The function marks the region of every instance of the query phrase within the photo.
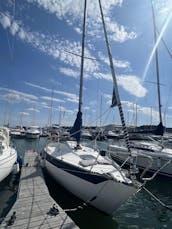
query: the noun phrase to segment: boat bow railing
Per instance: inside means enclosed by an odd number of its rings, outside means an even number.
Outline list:
[[[157,170],[155,172],[151,177],[143,177],[141,174],[141,179],[144,181],[149,181],[153,180],[158,173],[169,164],[172,162],[171,158],[170,160],[169,160],[165,163]]]

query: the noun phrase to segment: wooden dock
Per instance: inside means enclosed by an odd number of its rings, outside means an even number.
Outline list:
[[[63,228],[61,229],[68,228],[78,228],[68,215],[60,207],[52,198],[49,193],[48,189],[45,183],[41,167],[39,162],[39,158],[37,153],[31,150],[25,152],[24,159],[24,164],[22,168],[19,187],[18,196],[16,201],[12,208],[9,212],[0,226],[0,228],[27,229],[38,229]],[[59,212],[54,211],[52,208],[54,204],[55,204],[59,211]],[[12,225],[9,224],[12,223]]]

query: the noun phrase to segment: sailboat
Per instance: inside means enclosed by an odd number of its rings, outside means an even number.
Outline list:
[[[164,131],[165,129],[163,125],[161,106],[162,108],[161,101],[160,88],[159,75],[159,71],[158,54],[157,49],[156,47],[155,54],[156,71],[157,79],[158,102],[159,112],[159,123],[157,127],[155,129],[147,131],[141,131],[137,132],[138,135],[147,136],[148,141],[133,141],[131,147],[136,151],[135,154],[137,158],[137,167],[141,170],[146,170],[152,173],[153,173],[153,177],[157,175],[162,175],[168,177],[172,177],[172,149],[168,148],[164,146],[162,141],[159,141],[155,140],[159,135],[159,139],[163,139]],[[112,144],[113,145],[109,145],[108,150],[111,155],[113,159],[124,165],[124,164],[128,164],[128,161],[129,155],[126,147],[122,145],[118,145]],[[151,3],[153,19],[154,34],[154,38],[155,44],[157,39],[156,34],[156,27],[154,11],[152,1]]]
[[[77,140],[63,141],[52,141],[47,144],[44,150],[45,152],[45,167],[50,175],[55,178],[55,180],[63,186],[69,191],[87,204],[108,215],[110,215],[116,210],[130,197],[138,192],[142,185],[135,179],[133,163],[128,173],[120,168],[112,159],[107,156],[102,156],[99,151],[85,146],[80,143],[82,123],[82,93],[84,61],[85,32],[87,1],[85,0],[84,7],[83,31],[82,38],[82,50],[81,61],[80,82],[79,101],[77,117],[71,130],[70,131],[71,135]],[[119,105],[121,105],[119,98],[115,75],[113,75],[114,79],[114,89],[117,95]],[[102,8],[100,0],[99,1],[99,5],[105,32],[105,27]],[[120,111],[122,115],[122,108],[120,107]],[[122,118],[123,124],[124,124],[123,116]],[[110,52],[109,46],[108,49]]]
[[[0,130],[0,182],[4,179],[12,172],[14,168],[14,164],[16,163],[17,159],[17,151],[12,147],[10,145],[9,129],[5,127],[1,127]]]

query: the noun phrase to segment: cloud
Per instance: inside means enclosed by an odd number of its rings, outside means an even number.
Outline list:
[[[51,92],[52,94],[52,89],[48,89],[44,87],[28,82],[25,82],[26,85],[36,88],[40,89],[47,92]]]
[[[110,81],[112,81],[112,75],[110,73],[106,73],[96,72],[92,75],[97,79],[102,79]]]
[[[140,78],[134,75],[117,75],[117,80],[118,86],[120,86],[126,91],[132,95],[136,96],[137,98],[141,98],[145,96],[147,92],[147,90],[144,86],[143,88]],[[92,75],[88,74],[84,74],[84,77],[88,79],[94,78],[99,79],[107,80],[108,81],[112,81],[112,77],[111,73],[107,73],[95,72]],[[68,75],[71,76],[72,74],[72,73],[74,74],[73,70],[68,69],[64,69],[66,70],[63,70],[63,73]],[[71,75],[70,74],[71,71]]]
[[[79,71],[76,71],[72,69],[68,68],[61,67],[60,69],[59,67],[59,72],[60,72],[66,75],[74,78],[78,78],[79,76]]]
[[[54,95],[55,94],[59,94],[65,96],[67,101],[69,101],[73,103],[78,103],[78,95],[71,93],[63,91],[57,90],[53,90]],[[46,88],[32,83],[26,82],[25,83],[25,84],[32,87],[37,88],[44,91],[51,93],[52,93],[52,89]]]
[[[144,97],[146,95],[147,91],[147,89],[143,87],[141,83],[139,78],[133,75],[119,75],[117,79],[119,85],[121,86],[127,91],[131,94],[139,98]]]
[[[171,12],[172,7],[171,2],[172,4],[171,0],[163,0],[159,1],[153,1],[153,5],[156,10],[157,13],[158,11],[159,15],[160,13],[161,19],[165,20],[164,19],[167,15],[168,14]]]
[[[7,15],[3,15],[1,12],[0,17],[0,22],[2,25],[4,29],[5,29],[11,26],[11,20],[8,14]]]
[[[64,103],[65,101],[61,99],[54,98],[46,96],[42,96],[39,98],[46,100],[56,102]]]
[[[9,28],[9,29],[12,34],[17,36],[24,41],[30,44],[34,47],[47,54],[57,59],[70,66],[69,68],[64,67],[59,69],[60,72],[68,76],[77,77],[79,73],[81,58],[80,56],[81,52],[81,46],[79,42],[71,42],[68,40],[60,40],[56,38],[58,37],[52,36],[46,36],[43,34],[36,32],[31,32],[23,26],[21,22],[13,20],[8,14],[4,14],[0,13],[0,23],[5,26]],[[85,58],[84,65],[84,77],[88,79],[95,78],[97,79],[112,80],[111,74],[105,74],[100,71],[100,64],[91,54],[90,52],[86,47],[85,52],[85,56],[90,58]],[[130,66],[129,62],[120,60],[114,60],[114,65],[119,68],[129,68]],[[67,100],[76,103],[78,100],[76,96],[71,94],[69,95],[63,92],[58,91],[54,93],[56,93],[67,96]],[[130,92],[133,90],[129,90],[129,85],[126,85],[126,82],[120,79],[120,85],[125,89]],[[108,62],[107,58],[99,53],[99,55],[102,61],[107,64]],[[51,90],[38,86],[36,87],[48,92]],[[140,85],[141,93],[143,93],[143,89]],[[8,21],[8,23],[4,23],[4,21]],[[43,2],[48,4],[48,1]],[[73,69],[73,68],[78,69],[78,71]],[[139,97],[138,93],[135,95]],[[31,83],[30,86],[34,86]],[[108,5],[111,7],[111,4]],[[101,67],[102,69],[102,64]]]
[[[122,104],[125,110],[129,110],[127,111],[131,113],[136,113],[136,109],[138,113],[143,114],[149,117],[151,117],[151,114],[154,122],[160,121],[159,120],[159,112],[151,107],[142,106],[138,104],[134,103],[130,101],[121,101]]]
[[[82,25],[83,15],[84,1],[78,0],[72,1],[74,0],[67,0],[63,1],[55,0],[26,0],[30,3],[36,3],[38,7],[47,11],[50,13],[55,14],[57,18],[61,20],[65,20],[68,25],[73,27],[76,32],[80,34]],[[108,34],[110,34],[110,39],[119,42],[123,42],[129,39],[134,39],[137,37],[136,33],[132,31],[128,32],[124,25],[120,25],[116,22],[114,22],[114,18],[111,20],[111,15],[113,11],[116,6],[122,6],[123,0],[109,0],[107,1],[102,1],[103,12],[105,16],[105,20]],[[100,16],[100,11],[98,1],[88,1],[87,8],[87,34],[91,36],[96,37],[101,39],[103,37],[99,34],[102,33],[102,24]]]
[[[20,115],[29,116],[30,114],[26,112],[22,111],[24,112],[19,112]]]
[[[90,107],[86,106],[85,107],[84,105],[83,110],[90,110]]]
[[[107,32],[109,32],[110,33],[109,38],[110,39],[114,41],[120,42],[121,43],[127,41],[125,40],[129,40],[136,39],[137,38],[137,34],[133,31],[131,32],[127,32],[126,27],[122,25],[118,25],[118,23],[111,21],[111,18],[109,17],[107,17],[105,18],[106,22]]]
[[[119,68],[125,68],[130,69],[130,63],[128,61],[122,60],[117,60],[113,58],[113,61],[114,67]],[[109,62],[109,58],[105,56],[100,52],[99,51],[98,55],[100,59],[101,60],[106,64],[109,66],[110,66]]]
[[[72,114],[75,112],[72,110],[70,110],[66,108],[63,106],[59,106],[58,109],[58,111],[64,112]],[[63,114],[64,116],[64,113]]]
[[[4,91],[8,93],[4,94],[2,94],[1,97],[1,99],[5,100],[11,103],[19,103],[23,102],[26,103],[30,103],[34,104],[37,103],[38,97],[34,96],[35,95],[25,93],[15,90],[7,88],[1,87],[0,86],[0,91]]]
[[[37,32],[32,32],[28,29],[25,28],[21,21],[16,21],[12,19],[8,13],[4,14],[5,13],[0,13],[0,22],[5,29],[9,29],[9,30],[13,36],[15,36],[14,35],[20,39],[24,42],[28,43],[40,51],[56,59],[57,59],[66,64],[69,64],[70,66],[80,68],[81,60],[81,46],[80,42],[71,41],[62,39],[60,40],[55,36],[51,36],[47,35]],[[95,59],[87,48],[85,48],[85,56],[89,57],[91,59],[85,59],[85,61],[84,65],[88,72],[93,72],[99,69],[99,64],[96,60],[92,61],[92,59]]]
[[[38,112],[36,113],[41,112],[37,109],[33,108],[27,108],[28,111]]]
[[[55,15],[60,19],[63,17],[64,18],[67,20],[68,19],[70,24],[74,22],[75,21],[81,20],[83,17],[83,15],[84,1],[78,0],[72,1],[74,0],[67,0],[63,1],[55,0],[26,0],[30,3],[35,3],[40,7]],[[99,9],[98,2],[96,1],[88,1],[87,7],[88,9],[88,17],[91,17],[92,19],[96,19],[98,14],[99,14]],[[116,6],[118,5],[121,6],[123,1],[124,0],[109,0],[107,1],[102,1],[102,5],[105,14],[109,14],[107,13]]]

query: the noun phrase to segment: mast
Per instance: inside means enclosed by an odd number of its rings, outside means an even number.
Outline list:
[[[156,69],[157,83],[158,99],[159,115],[159,119],[161,124],[162,122],[162,114],[161,107],[162,109],[161,101],[160,88],[159,73],[159,69],[158,54],[158,47],[156,47],[155,51],[155,55]],[[153,5],[151,0],[151,4],[152,12],[153,20],[154,36],[154,44],[156,44],[157,39],[156,28],[155,15]]]
[[[79,100],[78,111],[81,112],[82,102],[83,86],[83,79],[84,63],[84,57],[85,45],[85,41],[86,25],[86,12],[87,4],[87,0],[85,0],[84,7],[84,11],[83,26],[82,42],[82,47],[81,62],[80,77],[80,85],[79,96]]]
[[[85,42],[86,24],[86,16],[87,0],[85,0],[84,7],[84,12],[83,25],[82,42],[82,46],[81,63],[80,78],[80,82],[79,99],[78,110],[77,117],[75,121],[73,126],[70,131],[71,136],[75,138],[77,142],[77,148],[81,147],[80,146],[81,131],[82,125],[82,103],[83,85],[83,81],[84,63],[84,58]]]
[[[107,48],[110,64],[111,72],[113,80],[113,95],[111,108],[112,107],[117,105],[119,110],[122,126],[124,132],[124,136],[127,148],[130,155],[131,155],[131,150],[129,142],[129,137],[125,122],[124,117],[124,115],[122,107],[118,90],[117,82],[114,68],[113,61],[110,48],[108,39],[105,24],[104,17],[102,8],[101,3],[101,1],[99,0],[99,4],[100,10],[102,21],[103,27],[105,38]],[[134,161],[132,161],[132,165],[134,165]]]

